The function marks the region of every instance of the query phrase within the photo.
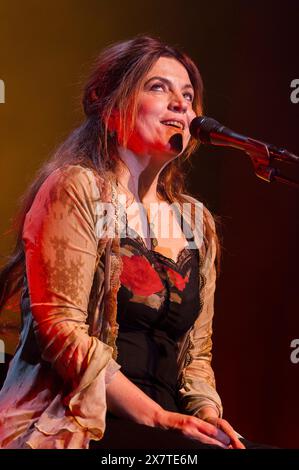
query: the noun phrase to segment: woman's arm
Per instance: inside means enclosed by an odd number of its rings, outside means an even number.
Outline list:
[[[202,270],[205,281],[202,291],[202,309],[198,318],[190,335],[191,345],[189,362],[183,371],[183,385],[180,390],[180,395],[182,400],[182,404],[187,412],[222,429],[230,438],[232,448],[244,448],[244,446],[239,440],[234,430],[226,420],[222,419],[223,410],[221,400],[216,390],[215,379],[214,372],[211,365],[212,355],[212,325],[214,313],[214,298],[216,283],[216,270],[215,266],[216,248],[214,237],[211,237],[208,247],[205,254]],[[215,233],[215,224],[212,216],[205,208],[205,221],[209,224],[211,231]]]
[[[106,388],[107,402],[107,407],[109,411],[119,417],[131,420],[135,422],[153,427],[159,427],[165,429],[174,429],[180,432],[186,437],[197,440],[202,443],[216,445],[226,448],[230,445],[230,438],[222,431],[213,425],[196,417],[174,412],[170,412],[165,410],[122,374],[119,370],[114,376],[112,380]]]
[[[201,271],[203,277],[201,281],[201,310],[197,319],[189,335],[188,361],[182,372],[182,386],[179,392],[183,408],[190,414],[196,415],[200,412],[201,408],[208,406],[214,408],[218,415],[222,417],[222,405],[221,400],[216,390],[214,372],[211,365],[212,355],[212,325],[214,313],[214,297],[216,282],[216,270],[215,265],[216,249],[216,245],[213,237],[211,237],[205,251],[201,254],[202,258]],[[204,208],[206,224],[207,222],[215,232],[215,225],[211,214]]]
[[[95,337],[89,335],[87,318],[90,295],[96,265],[98,242],[96,235],[96,216],[95,199],[101,197],[92,171],[78,166],[71,166],[54,171],[46,180],[39,190],[25,219],[23,235],[30,300],[34,331],[42,360],[50,364],[52,370],[62,378],[64,392],[57,400],[54,412],[55,420],[46,419],[46,412],[42,418],[42,424],[37,422],[39,431],[43,430],[44,436],[40,436],[38,445],[43,446],[43,439],[53,436],[56,429],[60,441],[68,442],[70,437],[61,438],[60,433],[69,431],[91,436],[95,439],[101,437],[103,433],[106,408],[105,386],[120,367],[112,358],[112,348]]]
[[[132,382],[120,371],[118,371],[106,389],[107,403],[107,408],[110,412],[119,417],[131,420],[140,424],[144,424],[153,427],[158,426],[160,421],[160,416],[163,412],[163,408],[146,394]]]

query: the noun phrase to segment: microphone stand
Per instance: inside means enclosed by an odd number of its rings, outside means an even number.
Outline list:
[[[299,157],[283,148],[278,148],[271,144],[265,143],[248,137],[242,138],[242,146],[240,146],[240,136],[235,133],[236,137],[234,136],[234,132],[230,130],[230,135],[225,135],[222,142],[219,142],[219,134],[217,145],[224,146],[231,146],[243,150],[251,159],[254,169],[256,175],[263,180],[269,182],[275,181],[286,184],[292,187],[299,188],[299,182],[296,181],[288,177],[282,176],[280,170],[272,166],[274,161],[282,161],[282,162],[299,164]],[[213,140],[213,131],[211,134]]]
[[[295,163],[299,164],[299,157],[283,149],[278,149],[270,144],[266,144],[249,138],[249,148],[245,150],[246,154],[250,157],[254,168],[255,174],[264,181],[271,182],[276,181],[295,188],[299,188],[299,183],[292,179],[281,174],[279,169],[272,166],[274,161],[280,161],[290,163]]]

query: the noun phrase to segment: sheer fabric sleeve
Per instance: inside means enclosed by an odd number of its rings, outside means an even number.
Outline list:
[[[64,388],[62,393],[45,411],[35,425],[35,430],[28,440],[28,445],[35,448],[78,447],[87,447],[90,438],[101,439],[105,428],[106,397],[105,388],[115,373],[120,367],[112,358],[112,348],[89,334],[87,320],[88,303],[94,276],[97,254],[96,217],[95,200],[101,197],[92,171],[79,166],[70,166],[53,172],[42,185],[25,220],[23,235],[31,308],[34,326],[34,330],[41,353],[42,360],[48,362],[63,380]]]
[[[204,251],[203,262],[201,267],[201,271],[203,286],[201,293],[201,311],[189,335],[188,339],[189,343],[185,359],[185,366],[182,373],[182,385],[179,392],[183,407],[189,413],[195,415],[205,406],[213,406],[221,417],[223,413],[221,400],[216,390],[215,377],[211,363],[212,359],[212,325],[214,313],[214,296],[216,284],[216,270],[215,266],[216,250],[216,245],[215,238],[211,236]],[[215,233],[215,224],[212,216],[204,207],[205,220],[209,225],[213,233]]]

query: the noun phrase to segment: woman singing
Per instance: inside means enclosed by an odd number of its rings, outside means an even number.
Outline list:
[[[24,199],[16,248],[0,275],[0,307],[20,289],[22,321],[19,343],[0,394],[0,448],[86,448],[119,446],[131,432],[137,446],[148,447],[148,442],[166,435],[169,448],[244,448],[245,443],[223,417],[221,401],[215,389],[214,373],[211,367],[211,339],[218,244],[213,217],[201,203],[186,193],[182,165],[196,148],[196,142],[190,137],[189,126],[194,116],[202,114],[202,82],[198,69],[188,56],[154,38],[143,36],[109,46],[99,55],[84,91],[83,101],[85,120],[58,149],[50,161],[43,166]]]

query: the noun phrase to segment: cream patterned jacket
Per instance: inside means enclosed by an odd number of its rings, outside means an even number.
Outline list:
[[[21,300],[22,322],[19,345],[11,362],[6,380],[0,393],[0,448],[88,448],[90,439],[100,440],[105,430],[106,400],[106,386],[120,368],[117,362],[117,350],[115,345],[118,329],[117,318],[117,293],[120,286],[121,258],[119,253],[120,243],[117,234],[111,238],[108,232],[103,235],[106,205],[115,209],[114,223],[118,223],[118,189],[112,177],[104,178],[90,170],[79,165],[68,165],[53,172],[44,182],[26,216],[23,232],[23,240],[26,262],[26,272]],[[200,251],[200,310],[195,324],[178,343],[178,356],[179,372],[178,381],[181,404],[186,413],[195,415],[206,404],[214,406],[222,417],[221,401],[215,389],[215,382],[211,362],[213,304],[215,285],[215,262],[216,246],[213,238],[208,242],[204,231],[195,226],[193,233],[195,242]],[[214,228],[212,216],[193,198],[186,196],[186,201],[192,202],[204,211],[204,218]]]

